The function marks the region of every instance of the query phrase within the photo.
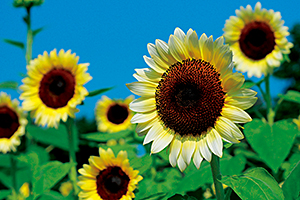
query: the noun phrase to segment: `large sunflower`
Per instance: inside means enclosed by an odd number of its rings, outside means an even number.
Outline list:
[[[78,110],[76,106],[81,103],[88,94],[88,92],[83,85],[93,78],[86,72],[89,65],[88,63],[78,64],[79,57],[75,53],[71,54],[71,50],[64,52],[64,50],[60,50],[58,55],[55,48],[49,55],[45,52],[37,58],[31,61],[27,67],[28,73],[27,71],[28,76],[21,81],[25,83],[19,87],[23,92],[20,97],[20,99],[24,100],[22,104],[25,110],[31,111],[31,116],[35,118],[35,122],[39,125],[51,127],[57,127],[61,119],[65,122],[69,116],[73,118]]]
[[[130,109],[129,108],[129,103],[133,102],[134,96],[132,95],[130,96],[129,96],[124,100],[119,99],[113,100],[109,98],[106,96],[102,96],[102,99],[98,101],[96,105],[95,112],[98,130],[102,132],[111,132],[109,133],[117,132],[123,130],[125,130],[131,126],[131,125],[130,121],[133,115]]]
[[[247,72],[249,78],[253,76],[260,78],[263,73],[264,74],[271,73],[274,67],[280,67],[280,61],[283,60],[283,54],[289,54],[293,44],[287,41],[286,36],[289,36],[288,27],[283,26],[284,22],[281,18],[280,12],[275,12],[272,10],[261,9],[261,3],[257,2],[254,9],[253,11],[249,4],[245,9],[241,5],[240,10],[236,10],[236,16],[231,16],[229,20],[226,20],[224,31],[225,42],[229,44],[234,54],[234,60],[236,63],[236,69],[242,72]]]
[[[129,162],[126,151],[120,151],[116,157],[111,149],[109,147],[106,152],[103,148],[99,148],[100,157],[96,156],[91,156],[89,159],[89,165],[84,164],[82,168],[77,171],[83,176],[78,176],[79,180],[78,184],[82,190],[79,194],[79,198],[82,199],[96,200],[107,199],[115,200],[118,199],[125,200],[129,200],[135,197],[133,192],[135,189],[138,182],[142,180],[142,176],[138,175],[139,171],[130,167]]]
[[[20,136],[24,135],[25,133],[25,127],[27,123],[26,115],[21,107],[19,107],[19,103],[17,99],[11,100],[10,96],[3,92],[0,92],[0,152],[4,153],[5,154],[8,152],[12,151],[16,151],[16,147],[20,145]]]
[[[137,113],[132,118],[131,123],[138,123],[136,130],[139,134],[146,134],[144,145],[152,141],[151,153],[157,153],[170,144],[170,150],[169,159],[172,166],[178,166],[182,172],[190,162],[192,157],[195,165],[198,169],[203,158],[211,162],[212,152],[221,158],[223,145],[222,139],[228,142],[236,143],[244,137],[236,123],[245,123],[251,121],[251,117],[243,110],[252,106],[256,101],[256,92],[249,89],[240,89],[244,82],[244,76],[239,73],[233,73],[232,53],[227,45],[223,45],[223,36],[214,41],[212,36],[208,37],[203,33],[199,40],[196,32],[190,29],[186,35],[181,29],[176,28],[174,34],[170,36],[168,44],[158,39],[155,44],[148,44],[148,48],[151,58],[144,56],[145,61],[151,68],[137,69],[134,76],[138,81],[127,85],[130,90],[141,97],[130,104],[130,108]]]

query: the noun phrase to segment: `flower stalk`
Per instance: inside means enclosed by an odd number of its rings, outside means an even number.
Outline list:
[[[12,185],[12,194],[14,199],[17,198],[17,189],[16,174],[17,169],[16,162],[16,161],[13,154],[10,154],[11,164],[11,169]]]
[[[265,79],[265,87],[266,91],[265,94],[265,99],[267,106],[267,120],[269,125],[272,126],[274,122],[274,112],[272,108],[272,101],[270,91],[270,84],[269,79],[270,75],[268,74]]]
[[[27,15],[24,19],[27,25],[27,34],[26,51],[26,56],[25,54],[26,62],[27,66],[32,58],[32,51],[33,37],[33,33],[31,27],[31,6],[28,7],[26,7]]]
[[[76,196],[79,192],[79,189],[77,185],[77,174],[76,165],[77,167],[76,158],[76,153],[74,147],[74,138],[73,131],[74,119],[73,119],[69,117],[65,125],[67,129],[68,134],[69,146],[69,161],[71,165],[71,168],[69,172],[69,178],[71,181],[74,189],[74,193]]]
[[[220,168],[219,157],[213,154],[212,155],[212,159],[210,163],[211,167],[212,174],[215,188],[216,192],[216,194],[217,200],[223,200],[224,198],[224,194],[223,185],[219,180],[221,177]]]

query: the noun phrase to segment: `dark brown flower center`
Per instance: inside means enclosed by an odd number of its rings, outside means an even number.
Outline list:
[[[10,138],[18,129],[20,124],[19,123],[19,119],[15,111],[6,106],[1,106],[0,109],[0,138]]]
[[[268,54],[272,52],[275,47],[275,38],[274,33],[271,29],[269,25],[263,22],[262,22],[255,21],[245,25],[245,26],[242,30],[240,35],[239,44],[242,51],[247,57],[252,59],[255,60],[259,60],[265,58]]]
[[[56,68],[54,68],[46,74],[45,74],[40,83],[39,91],[39,95],[44,104],[48,107],[55,108],[60,108],[66,106],[70,99],[73,97],[75,88],[75,81],[74,76],[71,72],[64,69]]]
[[[173,65],[163,74],[156,91],[155,97],[156,99],[156,106],[159,116],[165,127],[173,130],[181,136],[190,135],[197,136],[207,131],[208,127],[213,127],[217,118],[220,114],[224,104],[224,93],[219,76],[219,74],[211,64],[202,60],[188,60],[183,61],[182,63],[179,62]]]
[[[122,105],[116,103],[110,106],[107,112],[107,117],[109,121],[115,124],[120,124],[124,122],[127,118],[129,114],[128,109],[126,106]]]
[[[109,167],[104,170],[100,171],[99,175],[97,177],[97,191],[100,197],[105,200],[113,200],[120,199],[124,194],[125,196],[128,190],[128,185],[130,180],[128,176],[120,167],[114,166],[113,167]]]

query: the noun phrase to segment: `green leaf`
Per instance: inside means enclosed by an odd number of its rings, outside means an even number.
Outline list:
[[[288,162],[284,162],[281,167],[281,168],[285,170],[284,174],[283,175],[284,178],[286,179],[290,173],[294,168],[297,164],[300,159],[300,155],[299,153],[295,153],[289,158]]]
[[[246,89],[251,88],[256,85],[256,83],[250,80],[246,80],[242,86],[241,88]]]
[[[271,128],[268,124],[263,123],[260,119],[254,119],[252,122],[248,123],[244,126],[245,128],[244,133],[248,142],[254,150],[265,163],[276,173],[281,164],[285,159],[288,155],[293,144],[293,142],[298,132],[297,126],[290,121],[286,120],[277,121]]]
[[[32,183],[32,187],[34,198],[38,197],[40,195],[46,191],[50,189],[59,181],[65,176],[66,176],[70,169],[72,165],[70,163],[66,163],[64,164],[58,161],[51,161],[41,166],[40,168],[36,169],[33,175]]]
[[[249,171],[239,176],[234,175],[232,176],[222,176],[221,182],[227,185],[233,189],[238,196],[242,199],[266,199],[270,200],[272,199],[283,200],[284,198],[283,193],[281,189],[276,181],[265,169],[261,168],[256,168],[254,169]]]
[[[10,167],[11,166],[10,162],[11,164],[10,155],[8,154],[0,154],[0,158],[1,162],[0,163],[0,167]]]
[[[230,187],[227,189],[225,190],[227,191],[225,195],[224,200],[230,200],[231,194],[232,193],[232,189]]]
[[[130,160],[130,164],[132,168],[139,171],[139,174],[143,174],[148,170],[149,170],[152,165],[152,157],[148,155],[146,155],[142,157],[137,157]]]
[[[64,196],[63,196],[58,192],[51,190],[48,192],[46,192],[41,195],[41,197],[37,200],[59,200],[64,199]]]
[[[296,103],[300,103],[300,92],[295,91],[291,90],[287,91],[287,93],[283,95],[281,94],[278,95],[279,97],[287,101],[296,102]]]
[[[104,133],[98,132],[85,134],[81,134],[81,136],[82,138],[94,141],[101,142],[105,142],[112,139],[118,140],[116,139],[124,138],[130,134],[131,132],[132,134],[132,130],[124,130],[119,132],[113,133]]]
[[[49,144],[67,151],[69,150],[69,145],[67,129],[66,129],[65,125],[61,124],[59,124],[58,129],[52,128],[46,128],[38,127],[34,125],[28,125],[27,128],[28,133],[36,140],[43,143],[48,144]],[[75,151],[78,151],[78,143],[77,130],[75,125],[74,124],[73,131],[74,129],[73,135],[74,133],[74,147]]]
[[[24,50],[25,46],[24,43],[12,40],[8,39],[4,39],[4,43],[5,42],[9,44],[13,45],[20,48]]]
[[[184,196],[177,194],[169,198],[167,199],[169,200],[197,200],[195,197],[186,195]]]
[[[206,183],[212,183],[212,175],[210,166],[208,162],[205,162],[201,164],[200,169],[201,170],[196,170],[192,172],[186,174],[179,183],[178,182],[176,189],[175,187],[173,191],[170,191],[174,193],[172,195],[176,193],[179,194],[184,194],[188,191],[192,191],[196,190],[200,187],[204,185]],[[193,163],[190,164],[193,165]],[[220,164],[221,166],[223,165],[221,164]]]
[[[225,144],[224,145],[224,146],[226,149],[231,147],[233,144],[231,143],[227,143]]]
[[[28,164],[30,166],[31,170],[32,171],[33,171],[38,167],[39,163],[39,161],[38,154],[32,151],[30,152],[29,152],[25,154],[19,155],[17,159],[22,162],[24,162]]]
[[[220,166],[221,174],[226,175],[235,175],[241,173],[244,169],[246,165],[246,158],[241,155],[233,156],[224,154],[223,158],[221,158],[220,162]]]
[[[32,31],[32,33],[33,37],[34,37],[44,29],[42,26],[41,28],[39,28],[35,30]]]
[[[10,190],[0,190],[0,198],[1,200],[6,198],[7,196],[11,194],[12,191]]]
[[[29,182],[31,179],[31,172],[29,168],[25,167],[21,168],[18,168],[16,173],[16,177],[17,189],[21,187],[24,184],[22,183]],[[0,172],[0,182],[8,188],[11,188],[12,186],[12,180],[11,173],[11,169],[7,169],[3,170],[3,168]]]
[[[287,179],[285,181],[282,187],[284,195],[286,200],[291,200],[296,199],[300,197],[300,183],[299,179],[300,175],[300,160],[291,172]]]
[[[103,93],[108,91],[114,88],[115,87],[108,87],[110,88],[105,88],[96,90],[89,92],[88,97],[92,97]]]
[[[17,90],[18,88],[18,83],[14,81],[4,81],[6,82],[1,82],[0,85],[0,89],[12,89]]]

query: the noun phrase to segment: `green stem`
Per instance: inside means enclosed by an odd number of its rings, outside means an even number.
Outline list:
[[[73,119],[69,117],[66,123],[65,123],[67,130],[68,134],[69,146],[69,156],[70,164],[72,165],[70,170],[69,173],[69,178],[71,181],[73,185],[74,190],[74,194],[77,195],[79,191],[79,189],[77,185],[77,175],[76,164],[77,166],[76,159],[76,153],[74,147],[74,138],[73,131],[74,119]]]
[[[28,7],[26,8],[27,12],[26,20],[27,28],[27,36],[26,51],[26,55],[25,55],[27,66],[32,58],[32,47],[33,39],[33,35],[31,27],[31,7]]]
[[[16,161],[13,154],[10,154],[11,164],[11,168],[12,184],[12,194],[14,199],[18,198],[17,197],[17,189],[16,174],[17,169],[16,165]]]
[[[220,168],[219,159],[220,158],[213,154],[212,155],[212,159],[210,163],[212,172],[213,179],[216,192],[216,194],[217,200],[223,200],[224,198],[224,194],[223,185],[218,179],[222,178],[221,177]]]
[[[265,99],[267,106],[267,120],[270,126],[272,126],[274,122],[274,112],[272,108],[272,104],[271,100],[272,102],[270,91],[269,75],[267,75],[265,79],[265,83],[266,91]]]

